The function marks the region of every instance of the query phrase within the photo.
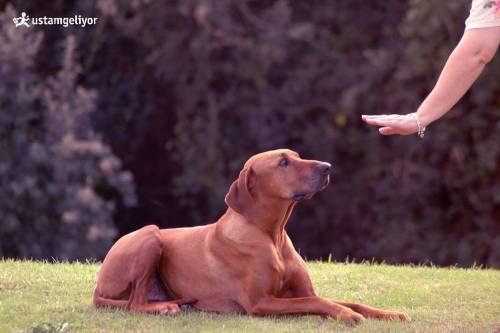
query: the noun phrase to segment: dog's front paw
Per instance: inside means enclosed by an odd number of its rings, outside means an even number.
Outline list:
[[[365,317],[362,315],[356,312],[352,311],[346,311],[339,314],[338,319],[342,320],[344,323],[352,325],[361,323],[361,322],[365,321]]]
[[[405,313],[394,311],[386,311],[386,312],[383,317],[383,318],[387,320],[396,321],[411,322],[411,318],[407,315]]]

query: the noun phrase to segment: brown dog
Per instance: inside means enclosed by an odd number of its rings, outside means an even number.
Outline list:
[[[343,320],[347,322],[358,322],[366,318],[371,318],[408,321],[409,317],[402,313],[377,309],[364,305],[321,298],[315,294],[305,263],[293,246],[284,229],[296,203],[303,199],[308,199],[327,186],[331,167],[329,163],[301,159],[297,153],[283,149],[262,153],[254,156],[247,161],[237,180],[233,182],[225,199],[229,208],[216,223],[197,227],[160,230],[157,226],[150,225],[120,238],[106,256],[99,275],[94,295],[94,305],[99,306],[121,307],[130,310],[166,314],[175,314],[179,312],[179,304],[189,303],[201,310],[217,311],[223,313],[244,313],[255,315],[314,314]]]

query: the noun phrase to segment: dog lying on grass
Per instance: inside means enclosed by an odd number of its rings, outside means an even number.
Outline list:
[[[160,229],[152,224],[120,238],[109,251],[101,267],[94,295],[94,304],[98,306],[119,307],[134,311],[164,314],[176,314],[180,312],[179,304],[191,304],[198,309],[226,313],[244,313],[257,316],[270,315],[311,314],[325,316],[351,323],[356,323],[368,318],[409,321],[409,317],[403,313],[378,309],[361,304],[327,299],[316,295],[304,261],[296,251],[285,230],[285,226],[296,204],[305,199],[309,199],[328,185],[331,165],[325,162],[301,159],[297,152],[281,149],[257,154],[246,162],[237,179],[231,185],[225,199],[228,209],[216,223],[190,228]]]

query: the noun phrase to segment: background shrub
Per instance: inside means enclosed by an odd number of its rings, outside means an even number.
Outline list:
[[[62,246],[66,249],[50,248],[66,233],[54,234],[52,227],[73,235],[83,233],[64,221],[64,212],[75,212],[86,231],[98,225],[100,237],[110,241],[115,227],[120,235],[152,222],[164,227],[189,226],[215,221],[225,209],[223,196],[245,160],[254,153],[284,146],[298,151],[304,157],[331,161],[334,165],[333,183],[312,201],[299,205],[288,229],[299,251],[308,258],[325,258],[332,252],[335,259],[351,258],[384,260],[393,263],[422,262],[431,261],[442,265],[479,263],[500,267],[500,138],[499,59],[492,62],[474,87],[446,118],[431,126],[424,141],[414,137],[383,137],[360,122],[360,114],[412,113],[434,84],[441,68],[462,34],[471,0],[449,1],[328,1],[194,0],[172,1],[130,1],[101,0],[81,2],[54,2],[49,5],[36,2],[10,1],[3,5],[2,37],[18,44],[0,43],[1,79],[2,155],[1,224],[12,225],[0,237],[3,256],[59,256],[80,257],[102,255],[110,244],[100,241],[97,248],[88,235],[83,244]],[[13,30],[11,7],[34,16],[67,16],[76,14],[99,17],[99,25],[83,29],[46,27]],[[32,234],[47,240],[24,251],[17,249],[25,227],[39,225]],[[135,208],[131,175],[122,169],[133,172],[138,198]],[[77,193],[91,197],[91,205],[82,203]],[[24,191],[7,190],[14,184],[23,184]],[[47,183],[57,189],[51,197]]]

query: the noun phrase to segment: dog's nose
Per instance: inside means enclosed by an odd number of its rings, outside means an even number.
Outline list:
[[[325,162],[321,162],[319,166],[319,170],[321,174],[326,175],[330,174],[331,172],[332,167],[330,163]]]

